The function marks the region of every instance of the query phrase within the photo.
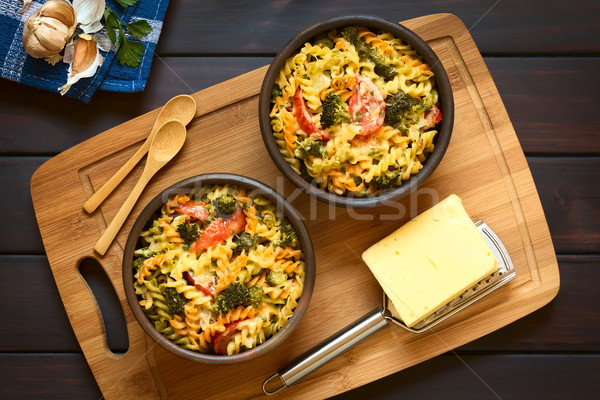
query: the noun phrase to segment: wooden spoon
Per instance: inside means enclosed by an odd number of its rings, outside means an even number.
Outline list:
[[[83,207],[87,213],[91,213],[100,205],[142,158],[148,151],[153,138],[158,130],[166,121],[174,119],[180,121],[183,125],[187,125],[193,118],[196,112],[196,104],[194,99],[188,95],[178,95],[167,102],[160,112],[156,120],[153,128],[150,134],[146,140],[132,157],[91,197],[84,203]]]
[[[132,209],[143,190],[152,176],[172,159],[181,150],[186,138],[186,128],[179,120],[170,120],[160,127],[156,133],[150,145],[147,160],[143,172],[135,186],[101,237],[96,244],[94,248],[99,254],[104,255]]]

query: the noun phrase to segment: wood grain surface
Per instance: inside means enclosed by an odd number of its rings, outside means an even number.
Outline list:
[[[525,2],[514,0],[496,1],[466,0],[451,2],[443,0],[426,1],[410,0],[399,3],[395,0],[382,0],[367,3],[363,0],[325,1],[318,0],[263,2],[257,1],[250,7],[242,7],[239,2],[214,3],[212,8],[193,0],[183,0],[180,7],[169,8],[165,21],[175,23],[161,39],[158,50],[162,54],[194,54],[200,52],[211,54],[236,54],[275,53],[295,32],[316,21],[343,15],[378,15],[393,21],[402,21],[428,14],[450,12],[458,15],[472,33],[483,52],[495,54],[580,54],[590,52],[600,52],[600,43],[596,40],[600,34],[600,28],[597,23],[600,6],[595,0],[584,0],[552,3],[542,0],[532,0]],[[188,34],[187,28],[194,24],[204,25],[202,40]],[[241,38],[240,31],[245,33]]]
[[[51,272],[36,223],[28,184],[34,171],[51,157],[104,131],[163,105],[173,95],[195,92],[268,64],[280,45],[297,30],[323,17],[363,13],[378,15],[397,21],[437,12],[450,12],[459,16],[470,30],[500,93],[529,164],[551,232],[560,267],[561,283],[560,293],[550,304],[492,333],[448,353],[334,397],[338,400],[415,398],[424,399],[567,399],[595,399],[598,388],[600,312],[597,306],[599,290],[600,243],[585,239],[597,234],[600,223],[600,193],[596,173],[600,156],[600,113],[596,112],[597,94],[600,90],[600,49],[597,39],[600,35],[600,3],[594,0],[574,0],[567,2],[497,0],[426,0],[383,0],[374,2],[328,0],[295,2],[272,0],[233,2],[171,1],[146,89],[139,93],[97,92],[89,105],[0,78],[0,208],[6,221],[16,221],[0,243],[0,269],[5,277],[16,278],[25,284],[5,285],[0,293],[0,320],[4,322],[0,335],[0,399],[98,399],[102,396],[72,329]],[[128,348],[127,334],[119,319],[120,303],[113,304],[114,294],[95,260],[86,260],[80,269],[97,271],[85,276],[102,308],[110,348],[119,353]],[[198,397],[206,392],[199,387]]]
[[[465,26],[454,16],[441,14],[407,21],[406,25],[426,39],[435,50],[448,72],[453,88],[457,115],[452,141],[444,160],[422,191],[392,207],[360,212],[331,208],[295,193],[268,159],[257,129],[257,95],[265,68],[259,69],[194,95],[199,107],[196,118],[189,126],[186,146],[171,164],[156,175],[106,255],[99,260],[124,305],[124,296],[120,274],[122,245],[133,220],[145,202],[162,189],[188,176],[210,172],[236,172],[258,179],[284,192],[304,216],[315,245],[319,270],[313,301],[295,335],[277,350],[247,364],[217,368],[180,360],[145,338],[126,306],[123,310],[129,333],[129,351],[118,356],[107,350],[101,320],[87,286],[76,272],[77,262],[86,257],[96,258],[90,246],[114,216],[139,174],[139,170],[126,179],[94,215],[83,215],[80,206],[136,148],[152,126],[157,110],[116,127],[54,157],[36,171],[31,184],[33,202],[52,271],[78,341],[105,397],[118,398],[131,396],[189,398],[194,396],[193,377],[202,374],[205,380],[204,388],[219,398],[260,397],[263,380],[298,355],[377,305],[380,289],[357,257],[367,247],[405,221],[451,193],[459,194],[474,219],[484,219],[504,241],[517,270],[517,278],[501,290],[487,297],[428,334],[416,335],[391,328],[378,332],[368,345],[363,342],[278,397],[322,398],[340,393],[431,358],[495,330],[541,307],[553,298],[559,287],[558,267],[544,216],[525,158],[492,80]],[[353,303],[352,313],[340,313],[339,305],[344,296],[349,297],[341,303]],[[220,383],[223,376],[233,374],[240,378],[225,388]],[[333,243],[327,240],[341,232],[358,232]],[[342,273],[345,277],[344,290],[336,283]],[[50,176],[61,176],[60,190]],[[57,204],[64,204],[68,196],[72,201],[57,212]],[[476,168],[479,174],[465,173]],[[71,245],[75,237],[79,246]]]

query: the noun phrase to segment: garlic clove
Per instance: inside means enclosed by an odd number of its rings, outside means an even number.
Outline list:
[[[61,22],[66,26],[74,28],[76,21],[76,16],[74,8],[70,4],[63,0],[55,0],[53,5],[49,7],[44,8],[42,13],[44,17],[55,19]],[[50,2],[45,3],[49,4]]]
[[[79,34],[79,39],[75,45],[72,64],[71,63],[72,74],[79,74],[87,70],[91,66],[95,59],[98,52],[98,49],[94,40],[89,34]]]
[[[36,23],[32,20],[27,20],[24,25],[23,32],[23,44],[28,54],[35,58],[42,58],[48,55],[48,50],[41,45],[39,41],[38,37],[35,33],[37,29]]]
[[[97,32],[101,30],[104,26],[100,21],[97,21],[90,24],[83,26],[82,25],[82,30],[86,33],[92,34]]]
[[[72,48],[69,48],[65,51],[72,52],[72,60],[69,67],[67,83],[59,88],[61,95],[67,93],[71,86],[80,80],[80,79],[90,77],[94,75],[103,62],[103,58],[100,54],[97,46],[92,36],[88,34],[82,33],[75,42]]]
[[[60,52],[71,34],[68,28],[60,22],[51,18],[43,17],[38,21],[48,29],[38,29],[35,31],[35,35],[42,46],[47,49],[53,52]]]
[[[103,26],[100,21],[103,16],[105,9],[105,0],[73,0],[73,8],[77,15],[77,22],[85,33],[95,33],[102,29]]]

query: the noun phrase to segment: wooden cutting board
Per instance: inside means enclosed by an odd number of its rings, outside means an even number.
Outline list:
[[[263,381],[294,358],[378,306],[381,300],[381,289],[359,256],[366,248],[451,193],[459,194],[473,220],[482,219],[497,233],[510,254],[518,276],[513,281],[425,333],[417,335],[389,325],[295,385],[277,394],[277,398],[321,399],[355,388],[450,350],[489,333],[547,304],[559,289],[559,271],[548,227],[527,162],[493,81],[466,27],[456,16],[438,13],[402,23],[425,39],[437,53],[447,71],[454,91],[456,111],[453,137],[443,161],[422,190],[391,207],[357,211],[331,207],[299,193],[283,178],[269,157],[261,139],[257,116],[259,89],[267,67],[261,68],[194,94],[199,110],[188,128],[188,137],[182,152],[152,179],[105,257],[100,257],[91,249],[141,174],[143,161],[92,216],[83,212],[82,205],[135,151],[149,133],[159,109],[106,131],[54,157],[37,170],[31,181],[33,203],[48,258],[64,305],[79,343],[104,396],[108,399],[138,398],[217,399],[264,398],[261,387]],[[262,181],[286,195],[304,216],[315,247],[317,264],[316,284],[311,304],[294,334],[279,348],[258,359],[242,365],[213,367],[177,358],[153,343],[141,330],[127,305],[121,278],[122,250],[131,225],[145,204],[163,189],[185,178],[208,172],[238,173]],[[117,356],[108,350],[100,311],[92,293],[78,271],[78,264],[85,258],[97,258],[110,279],[121,302],[129,334],[129,351]]]

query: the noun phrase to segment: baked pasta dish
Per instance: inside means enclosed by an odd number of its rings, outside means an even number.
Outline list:
[[[204,186],[194,194],[182,193],[170,197],[139,237],[133,260],[134,288],[140,305],[159,332],[170,340],[186,349],[211,354],[232,355],[255,347],[263,343],[281,329],[291,317],[303,290],[305,269],[302,247],[294,227],[278,212],[275,204],[263,197],[247,195],[245,189],[226,185]]]
[[[442,120],[433,72],[412,47],[390,33],[350,26],[329,31],[304,44],[297,53],[287,59],[276,77],[272,92],[271,127],[281,153],[293,169],[306,180],[338,195],[359,197],[379,194],[383,190],[398,186],[420,171],[429,154],[433,151],[437,125]]]

